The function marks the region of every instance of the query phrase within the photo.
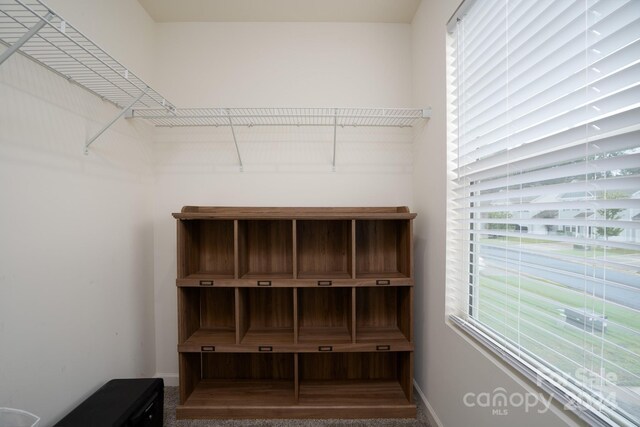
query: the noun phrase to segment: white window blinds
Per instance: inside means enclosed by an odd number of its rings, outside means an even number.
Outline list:
[[[640,0],[481,0],[473,3],[452,27],[449,39],[450,148],[450,186],[448,260],[449,311],[454,321],[531,376],[593,424],[626,425],[640,423]]]

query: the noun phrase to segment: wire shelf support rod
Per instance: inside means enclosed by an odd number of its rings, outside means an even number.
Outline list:
[[[6,61],[9,57],[19,49],[46,25],[55,15],[50,10],[45,17],[43,17],[34,25],[18,40],[13,44],[6,49],[0,56],[0,65]]]
[[[118,120],[125,115],[128,111],[132,109],[136,103],[142,99],[146,94],[150,88],[148,86],[143,89],[139,96],[134,100],[126,107],[120,111],[118,115],[102,128],[101,130],[88,140],[85,146],[84,154],[88,156],[88,150],[91,144],[98,138]]]

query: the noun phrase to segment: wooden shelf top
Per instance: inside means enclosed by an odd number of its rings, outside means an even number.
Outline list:
[[[418,214],[409,212],[409,208],[404,206],[396,207],[306,207],[218,207],[184,206],[180,213],[172,213],[176,219],[254,219],[277,219],[324,220],[331,219],[335,220],[368,219],[413,219]]]

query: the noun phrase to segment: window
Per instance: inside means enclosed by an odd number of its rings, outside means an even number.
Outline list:
[[[627,425],[640,423],[640,0],[537,0],[485,0],[464,2],[449,24],[449,35],[450,187],[448,261],[449,312],[453,321],[594,425]]]

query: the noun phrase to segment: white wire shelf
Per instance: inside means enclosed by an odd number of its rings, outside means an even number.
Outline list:
[[[142,80],[39,0],[0,0],[0,42],[8,47],[18,44],[20,53],[61,76],[120,108],[124,109],[133,104],[145,108],[159,108],[171,110],[173,106]],[[23,37],[27,38],[23,45],[19,43]]]
[[[186,108],[168,112],[161,109],[134,109],[129,117],[135,117],[142,118],[159,127],[192,127],[207,126],[220,127],[231,126],[242,127],[265,126],[309,126],[354,127],[411,127],[419,121],[429,117],[431,113],[430,109],[396,108]]]
[[[191,108],[177,109],[162,96],[47,6],[40,0],[0,0],[0,44],[6,46],[6,50],[0,52],[0,66],[13,54],[18,52],[60,76],[120,108],[120,113],[94,135],[85,142],[85,154],[93,142],[118,120],[125,115],[129,118],[139,117],[158,127],[194,127],[199,126],[230,127],[238,158],[239,164],[242,171],[242,158],[234,128],[260,126],[322,126],[333,127],[333,169],[336,164],[337,127],[411,127],[420,121],[430,117],[432,110],[419,108]]]

